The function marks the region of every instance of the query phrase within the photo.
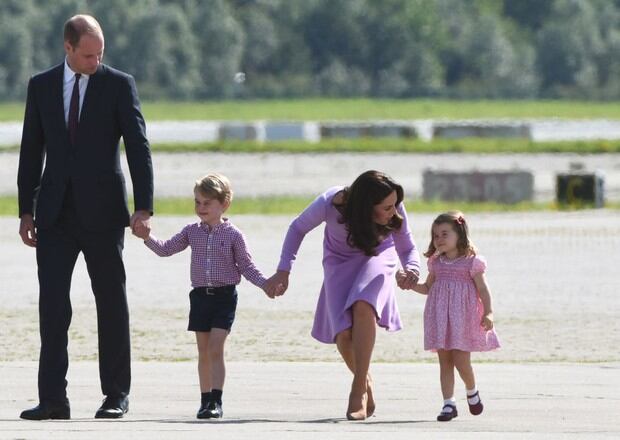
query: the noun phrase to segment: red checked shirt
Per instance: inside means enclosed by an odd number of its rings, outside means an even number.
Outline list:
[[[242,275],[257,287],[262,287],[266,280],[260,271],[256,268],[248,251],[243,233],[226,219],[223,223],[219,224],[212,228],[200,222],[187,225],[178,233],[167,241],[158,240],[154,236],[144,241],[145,245],[159,256],[171,256],[191,246],[191,272],[190,276],[192,287],[216,287],[239,284]]]

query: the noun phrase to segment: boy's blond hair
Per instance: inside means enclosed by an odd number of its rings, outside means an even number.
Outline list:
[[[230,182],[226,176],[216,173],[210,173],[195,182],[194,191],[199,191],[204,197],[216,199],[221,203],[226,203],[230,204],[232,202],[233,194]]]

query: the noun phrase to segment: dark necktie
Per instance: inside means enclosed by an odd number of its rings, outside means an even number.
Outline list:
[[[75,75],[75,79],[71,97],[68,118],[68,129],[70,140],[72,145],[76,144],[77,131],[78,127],[79,115],[79,82],[81,74],[77,73]]]

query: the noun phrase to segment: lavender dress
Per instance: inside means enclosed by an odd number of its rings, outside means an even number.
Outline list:
[[[322,194],[291,223],[284,242],[278,270],[290,271],[304,236],[310,231],[322,223],[326,223],[323,242],[324,248],[323,258],[324,278],[317,305],[312,333],[313,338],[325,343],[334,343],[337,334],[352,327],[352,316],[351,307],[357,301],[365,301],[375,309],[378,325],[390,331],[396,331],[402,328],[400,317],[395,296],[395,273],[398,267],[398,259],[404,268],[419,270],[419,256],[410,231],[406,211],[401,203],[396,209],[404,219],[400,231],[394,231],[377,246],[377,256],[367,256],[359,249],[350,246],[347,242],[347,232],[344,224],[339,222],[341,215],[332,203],[333,197],[344,187],[334,187]]]

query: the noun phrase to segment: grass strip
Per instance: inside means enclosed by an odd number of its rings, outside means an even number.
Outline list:
[[[560,153],[594,154],[609,153],[620,153],[620,140],[568,141],[538,142],[521,139],[480,139],[476,138],[458,139],[436,139],[429,141],[418,139],[405,140],[389,138],[381,139],[363,138],[359,139],[343,139],[325,140],[315,143],[311,143],[299,141],[288,141],[259,143],[250,141],[221,141],[206,143],[159,143],[152,146],[154,152],[214,152],[237,153],[384,153],[392,152],[397,153],[419,153],[430,154],[453,153],[488,154],[515,154]]]
[[[475,202],[406,200],[407,210],[413,212],[438,213],[454,209],[458,209],[468,213],[495,212],[561,211],[593,208],[590,205],[563,207],[554,202],[539,203],[535,202],[523,202],[515,204],[504,204],[488,202]],[[294,215],[302,211],[312,201],[314,197],[290,196],[268,196],[270,197],[246,198],[240,197],[234,199],[229,211],[230,215],[250,214],[257,215]],[[194,198],[176,197],[168,197],[155,199],[155,215],[186,215],[190,216],[194,214]],[[16,196],[0,196],[0,216],[17,216],[18,210]],[[608,202],[605,207],[609,209],[620,210],[620,202]]]
[[[382,119],[483,119],[512,118],[620,119],[620,106],[618,102],[606,102],[563,100],[452,100],[430,99],[318,99],[311,99],[219,101],[197,102],[159,101],[143,101],[142,106],[146,121],[165,120],[255,120],[259,119],[300,121],[307,120],[359,120]],[[21,121],[23,117],[24,101],[0,103],[0,121]]]
[[[315,143],[299,141],[286,141],[259,143],[252,141],[226,141],[191,143],[156,143],[151,145],[152,152],[171,153],[198,153],[202,152],[243,153],[319,154],[324,153],[375,153],[434,154],[457,153],[482,154],[531,154],[554,153],[596,154],[611,153],[620,153],[620,140],[562,141],[535,142],[523,139],[482,139],[476,138],[454,139],[436,139],[429,141],[419,139],[369,138],[341,139],[325,140]],[[3,147],[0,151],[13,152],[18,151],[18,145]]]

